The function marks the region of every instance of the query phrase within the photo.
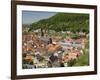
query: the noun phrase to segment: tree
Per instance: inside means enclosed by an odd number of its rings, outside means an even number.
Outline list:
[[[45,33],[43,31],[47,32],[47,31],[51,30],[55,30],[56,32],[60,31],[64,31],[69,30],[67,31],[77,32],[75,31],[80,32],[78,31],[88,32],[89,30],[89,20],[88,22],[89,18],[89,15],[88,14],[84,14],[72,13],[57,13],[57,14],[47,19],[43,19],[37,22],[33,23],[32,24],[29,30],[29,31],[39,29],[43,30],[41,32],[41,33]]]

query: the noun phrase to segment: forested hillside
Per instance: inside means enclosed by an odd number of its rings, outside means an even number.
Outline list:
[[[35,30],[41,28],[42,29],[49,30],[62,31],[66,31],[79,32],[80,31],[85,32],[89,32],[89,14],[85,14],[73,13],[57,13],[57,14],[47,19],[43,19],[37,22],[31,24],[29,31]]]

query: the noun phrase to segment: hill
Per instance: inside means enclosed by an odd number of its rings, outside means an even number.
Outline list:
[[[30,27],[29,31],[35,30],[40,28],[43,29],[47,30],[48,28],[48,30],[63,31],[70,31],[74,32],[78,31],[79,32],[80,31],[85,32],[89,32],[89,14],[85,14],[73,13],[57,13],[57,14],[47,19],[43,19],[37,22],[31,24]]]

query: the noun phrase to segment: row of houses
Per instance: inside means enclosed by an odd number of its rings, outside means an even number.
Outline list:
[[[77,57],[79,57],[82,53],[83,55],[83,51],[82,51],[85,47],[86,42],[87,42],[86,38],[82,38],[76,39],[66,38],[59,40],[55,41],[57,40],[52,40],[52,38],[46,37],[42,37],[38,36],[34,33],[27,33],[29,34],[24,34],[23,37],[23,54],[27,54],[26,55],[23,59],[29,62],[29,63],[29,64],[23,66],[27,66],[29,65],[27,68],[34,67],[34,68],[47,67],[54,67],[69,66],[67,65],[68,61],[69,61],[73,59],[77,59]],[[31,62],[33,63],[30,64],[30,61]],[[34,66],[30,66],[31,65],[32,65]]]

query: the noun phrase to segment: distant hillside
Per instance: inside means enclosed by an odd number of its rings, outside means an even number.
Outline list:
[[[58,31],[68,31],[66,30],[70,31],[69,30],[74,32],[78,31],[89,32],[89,14],[84,14],[70,13],[57,13],[57,14],[47,19],[43,19],[37,22],[31,24],[29,31],[35,30],[40,28],[45,29],[53,30]]]

